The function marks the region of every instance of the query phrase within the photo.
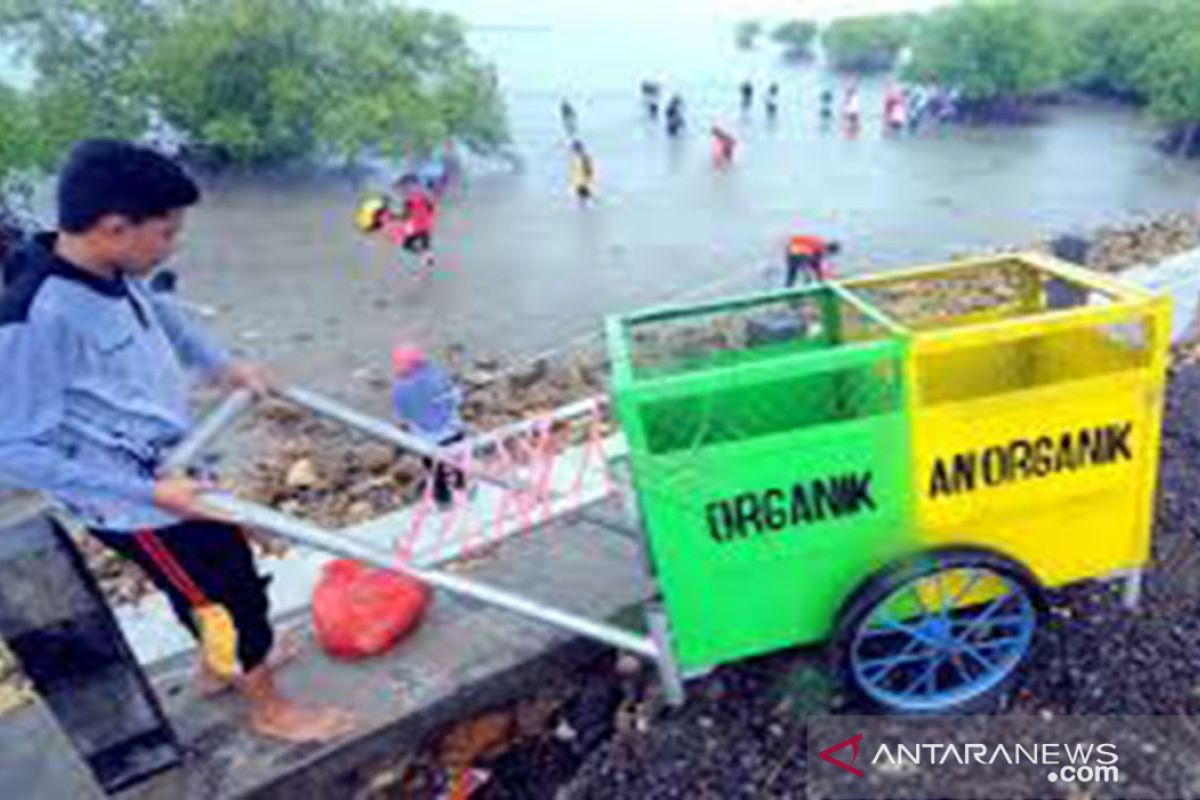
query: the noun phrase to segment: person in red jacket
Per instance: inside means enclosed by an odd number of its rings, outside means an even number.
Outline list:
[[[419,257],[424,267],[431,270],[435,259],[431,251],[433,233],[436,221],[436,204],[434,198],[413,175],[404,175],[394,185],[402,199],[402,210],[398,216],[392,214],[390,228],[395,242],[405,250]]]
[[[838,242],[815,236],[797,235],[787,239],[786,261],[787,271],[785,287],[790,288],[794,286],[801,272],[805,273],[807,283],[824,281],[833,277],[833,269],[825,260],[825,256],[840,253],[840,246]]]

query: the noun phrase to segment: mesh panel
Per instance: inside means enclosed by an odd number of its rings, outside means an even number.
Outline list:
[[[1113,300],[1107,294],[1047,273],[1033,265],[1009,259],[949,272],[907,276],[853,288],[856,294],[907,328],[915,331],[950,328],[995,320],[1020,318],[1049,310],[1110,304]]]
[[[844,362],[814,361],[803,356],[830,353],[841,346],[878,341],[890,336],[889,329],[833,290],[821,288],[782,297],[772,296],[720,306],[647,315],[628,324],[627,333],[634,387],[652,385],[656,380],[688,375],[697,378],[682,384],[660,384],[635,406],[648,452],[658,454],[754,438],[812,426],[895,411],[900,403],[898,350],[882,350],[877,358],[847,358]]]
[[[1147,317],[1140,317],[1132,322],[1084,325],[1061,331],[1039,334],[1004,342],[996,342],[919,355],[917,365],[922,402],[927,405],[959,401],[1148,367],[1152,357],[1151,320]]]
[[[648,378],[702,371],[723,366],[740,366],[773,358],[829,348],[842,343],[877,340],[888,336],[887,329],[830,290],[823,289],[784,298],[767,298],[710,310],[671,314],[652,315],[629,324],[631,366],[635,378]]]
[[[897,411],[900,402],[898,364],[886,360],[875,364],[821,373],[804,373],[752,383],[729,380],[707,392],[641,403],[640,413],[649,452],[658,454],[781,433],[791,430]]]

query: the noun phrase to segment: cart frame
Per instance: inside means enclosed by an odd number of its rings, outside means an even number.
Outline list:
[[[669,621],[660,603],[652,600],[645,605],[644,612],[648,635],[552,606],[497,587],[436,568],[423,568],[402,562],[394,552],[364,544],[314,524],[217,490],[202,494],[202,505],[234,523],[258,529],[299,545],[405,575],[458,596],[625,651],[651,661],[658,669],[666,702],[676,707],[684,702],[683,677],[672,654]],[[523,488],[507,478],[451,461],[448,450],[434,446],[389,422],[369,416],[329,398],[301,388],[291,387],[279,390],[280,397],[325,418],[340,422],[369,436],[419,456],[459,468],[474,478],[506,489]],[[238,390],[226,396],[171,453],[163,467],[168,472],[184,472],[214,440],[253,407],[256,399],[247,390]],[[557,420],[581,415],[594,407],[594,401],[583,401],[560,409],[553,415]],[[498,434],[493,432],[468,441],[474,446],[494,441]],[[576,511],[577,516],[612,531],[612,523],[594,519]],[[634,537],[641,548],[641,536]]]

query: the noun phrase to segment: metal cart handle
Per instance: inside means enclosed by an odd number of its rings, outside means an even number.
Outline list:
[[[669,650],[660,647],[655,637],[639,635],[618,627],[555,608],[468,578],[435,569],[422,569],[403,562],[393,553],[375,548],[279,512],[263,505],[238,498],[227,492],[215,491],[202,494],[202,502],[205,507],[237,523],[263,530],[300,545],[413,577],[435,587],[652,659],[661,664]],[[343,422],[363,432],[436,461],[447,461],[443,451],[385,421],[373,418],[315,393],[297,388],[287,388],[278,392],[281,396],[317,413]],[[163,464],[168,471],[184,470],[211,441],[255,404],[253,396],[245,389],[230,394],[177,446]],[[468,473],[505,488],[513,488],[512,482],[478,469]]]

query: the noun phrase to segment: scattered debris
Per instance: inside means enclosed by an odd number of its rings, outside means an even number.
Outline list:
[[[616,673],[620,676],[628,678],[638,675],[642,670],[643,665],[641,659],[629,653],[621,653],[617,659],[615,667]]]
[[[571,742],[578,738],[577,732],[564,717],[559,723],[554,730],[554,735],[557,740],[564,742]]]
[[[12,655],[0,641],[0,716],[21,706],[33,699],[34,695],[32,690]]]
[[[1108,226],[1098,229],[1092,236],[1087,265],[1095,269],[1106,272],[1115,272],[1140,264],[1153,264],[1175,254],[1200,246],[1200,216],[1190,214],[1179,213],[1165,215],[1148,220],[1119,226]]]
[[[441,763],[451,771],[465,770],[481,758],[493,758],[508,749],[517,734],[515,714],[511,712],[492,712],[456,725],[442,738],[440,749]]]
[[[319,488],[322,481],[311,459],[303,458],[293,463],[286,473],[285,483],[288,488],[301,490]]]

